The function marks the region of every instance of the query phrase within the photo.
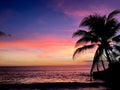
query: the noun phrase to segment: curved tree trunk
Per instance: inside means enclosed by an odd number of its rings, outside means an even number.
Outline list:
[[[95,62],[94,62],[96,58],[98,51],[98,49],[97,49],[94,56],[93,61],[93,63],[91,69],[90,74],[92,77],[92,73],[95,65]]]
[[[91,69],[90,74],[92,77],[93,70],[95,66],[96,64],[97,66],[97,71],[99,71],[99,67],[98,66],[100,58],[103,53],[103,47],[100,45],[96,51],[93,59],[93,63]],[[104,64],[103,66],[104,69]],[[105,63],[101,63],[103,64]]]
[[[97,70],[99,71],[98,63],[99,59],[99,58],[102,54],[103,53],[103,49],[99,46],[95,53],[93,60],[93,63],[91,68],[90,75],[92,75],[94,67],[95,67],[96,64],[97,66]]]
[[[109,56],[108,49],[105,49],[105,51],[109,64],[111,64],[111,60]]]
[[[104,71],[105,70],[105,66],[103,60],[101,60]]]

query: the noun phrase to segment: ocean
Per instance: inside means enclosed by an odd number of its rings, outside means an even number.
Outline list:
[[[91,78],[89,72],[90,71],[90,67],[84,66],[11,66],[5,67],[7,66],[1,66],[0,69],[0,84],[23,84],[40,83],[50,83],[65,82],[70,83],[70,82],[87,83],[94,83],[92,82],[100,83],[104,81],[94,80],[91,81]]]

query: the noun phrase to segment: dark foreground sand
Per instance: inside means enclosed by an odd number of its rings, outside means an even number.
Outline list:
[[[96,88],[98,90],[103,90],[104,88],[104,90],[108,89],[108,85],[105,83],[78,83],[74,82],[70,83],[71,82],[68,83],[64,82],[56,83],[58,82],[54,83],[39,83],[25,84],[0,84],[0,90],[15,90],[22,89],[27,90],[25,89],[29,90],[33,89],[31,90],[35,89],[36,90],[43,89],[41,90],[45,89],[50,90],[48,89],[52,90],[55,89],[53,90],[60,89],[67,90],[65,89],[69,90],[68,89],[78,90],[82,90],[83,87],[85,89],[83,90],[88,90],[86,89],[92,90]]]

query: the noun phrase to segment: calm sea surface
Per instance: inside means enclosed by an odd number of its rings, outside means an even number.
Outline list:
[[[90,78],[89,71],[90,67],[80,66],[43,66],[35,67],[37,66],[33,67],[35,66],[30,67],[24,66],[26,67],[0,67],[0,84],[5,84],[9,83],[10,84],[23,83],[27,84],[32,83],[40,83],[57,82],[90,82]],[[92,81],[95,82],[102,82],[100,81]]]

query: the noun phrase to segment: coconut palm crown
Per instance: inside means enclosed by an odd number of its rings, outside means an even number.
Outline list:
[[[91,49],[97,46],[97,47],[93,60],[93,62],[90,73],[92,74],[94,68],[96,65],[98,70],[99,70],[98,66],[100,61],[101,62],[102,62],[103,67],[105,68],[103,60],[103,55],[105,56],[109,64],[110,64],[115,61],[113,47],[111,44],[112,43],[116,44],[116,43],[120,42],[120,35],[118,33],[120,29],[120,25],[119,21],[115,18],[116,15],[120,13],[120,10],[116,10],[112,11],[109,15],[97,15],[99,14],[90,15],[84,18],[81,23],[80,26],[80,27],[83,26],[88,28],[88,30],[77,30],[74,34],[73,32],[73,37],[77,37],[76,36],[80,37],[80,38],[76,43],[75,47],[77,48],[75,51],[73,55],[73,59],[75,58],[76,54],[81,52],[87,49]],[[117,46],[113,45],[116,47],[117,50],[119,47],[119,52],[120,50],[119,46],[115,45]],[[83,45],[82,47],[80,46]]]

